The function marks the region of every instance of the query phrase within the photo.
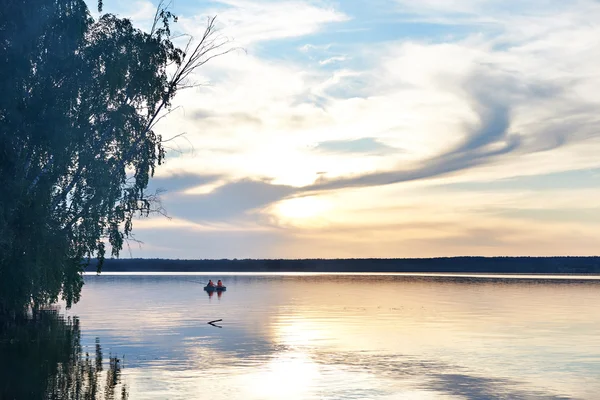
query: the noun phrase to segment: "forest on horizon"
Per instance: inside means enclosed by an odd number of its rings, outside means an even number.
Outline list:
[[[106,259],[101,270],[109,272],[129,271],[162,272],[325,272],[452,272],[495,273],[600,273],[600,257],[575,257],[571,256],[549,257],[471,257],[428,258],[416,259],[298,259],[251,259],[189,260],[163,259]],[[87,272],[95,272],[95,266],[89,265]]]

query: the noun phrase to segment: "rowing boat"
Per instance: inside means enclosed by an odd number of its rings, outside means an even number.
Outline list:
[[[211,291],[209,292],[216,291],[225,291],[226,289],[226,287],[224,286],[220,287],[212,286],[214,287],[207,286],[203,288],[205,289],[203,290],[207,291]]]

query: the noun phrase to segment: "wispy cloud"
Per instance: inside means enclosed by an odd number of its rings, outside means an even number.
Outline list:
[[[303,52],[318,51],[324,51],[330,49],[332,45],[330,42],[329,44],[319,45],[309,44],[305,44],[300,47],[299,50]]]
[[[344,61],[348,59],[347,57],[343,56],[335,56],[319,61],[320,66],[321,65],[326,65],[330,64]]]
[[[223,177],[216,175],[203,175],[186,172],[180,172],[164,177],[158,176],[151,179],[148,186],[148,191],[151,192],[163,190],[170,193],[184,191],[184,190],[207,184],[213,183]]]
[[[307,35],[317,32],[327,24],[347,21],[350,17],[332,7],[320,6],[306,1],[259,1],[237,0],[219,0],[220,7],[204,11],[209,14],[218,14],[223,34],[235,38],[236,43],[246,46],[259,42],[289,38]],[[196,31],[196,27],[200,21],[201,17],[192,18],[184,17],[182,21],[185,31]]]
[[[386,145],[376,138],[366,137],[368,138],[363,138],[347,140],[336,140],[320,142],[314,148],[315,150],[330,153],[362,154],[370,154],[383,155],[395,152],[400,152],[403,150]]]
[[[472,128],[467,128],[465,137],[458,145],[443,153],[425,160],[416,167],[391,171],[370,173],[352,177],[331,179],[322,179],[309,189],[337,189],[345,187],[383,185],[433,177],[470,168],[477,165],[488,162],[499,156],[515,151],[519,147],[521,140],[519,135],[510,132],[510,113],[509,98],[503,97],[498,90],[507,83],[503,81],[495,83],[493,77],[479,74],[472,79],[477,81],[472,89],[467,89],[473,109],[479,117],[478,123]]]
[[[150,30],[156,10],[156,4],[149,0],[133,0],[128,2],[124,2],[113,0],[105,0],[103,3],[103,13],[109,12],[123,18],[127,18],[133,21],[140,29]],[[98,12],[98,4],[97,0],[89,0],[87,2],[89,10],[94,18],[98,18],[100,14]]]

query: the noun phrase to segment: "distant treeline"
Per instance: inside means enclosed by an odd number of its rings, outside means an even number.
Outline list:
[[[600,273],[600,257],[451,257],[445,258],[411,259],[250,259],[194,260],[156,259],[114,259],[106,260],[102,270],[107,272],[130,271],[165,272],[353,272],[457,272],[492,273]],[[95,267],[91,264],[87,271],[94,271]]]

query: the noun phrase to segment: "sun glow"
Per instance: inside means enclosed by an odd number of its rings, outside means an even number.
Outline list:
[[[316,196],[308,196],[304,197],[300,197],[284,200],[279,203],[275,206],[275,211],[277,215],[287,219],[298,220],[308,219],[320,217],[332,208],[330,202]]]

